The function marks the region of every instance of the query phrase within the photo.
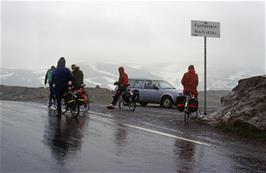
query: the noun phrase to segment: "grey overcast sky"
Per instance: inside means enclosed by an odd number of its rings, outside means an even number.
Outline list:
[[[42,68],[55,64],[60,56],[64,56],[69,63],[88,61],[92,62],[135,63],[198,61],[203,59],[203,37],[191,37],[191,20],[217,21],[221,23],[221,38],[207,38],[208,54],[208,63],[221,65],[241,63],[257,65],[260,69],[265,67],[265,1],[252,1],[248,2],[230,1],[213,2],[209,1],[185,2],[180,1],[170,2],[159,1],[155,2],[148,1],[140,2],[97,2],[87,1],[77,2],[71,1],[61,2],[22,2],[1,1],[1,67],[12,68]]]

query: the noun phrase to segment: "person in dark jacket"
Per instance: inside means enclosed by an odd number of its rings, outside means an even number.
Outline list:
[[[188,68],[188,72],[187,72],[184,74],[181,82],[183,86],[183,93],[186,94],[191,94],[196,98],[198,97],[198,93],[197,89],[198,83],[198,77],[197,73],[196,73],[193,65],[190,65]]]
[[[63,97],[63,94],[67,92],[68,90],[68,85],[72,80],[72,75],[69,69],[65,67],[66,63],[65,58],[63,57],[61,57],[58,62],[57,64],[57,68],[54,71],[52,75],[52,80],[55,86],[55,95],[57,102],[57,115],[60,116],[61,116],[62,110],[61,105],[61,101]]]
[[[73,78],[73,80],[72,84],[74,88],[79,88],[84,84],[83,81],[84,76],[82,70],[81,72],[80,67],[74,64],[71,65],[71,66]]]
[[[50,107],[52,103],[52,99],[55,103],[54,90],[54,89],[52,81],[52,74],[55,69],[54,65],[53,67],[52,65],[50,69],[47,70],[49,71],[47,71],[45,76],[45,80],[44,82],[46,86],[48,80],[49,88],[49,103],[48,107]]]
[[[121,94],[125,91],[126,91],[126,90],[128,86],[128,76],[124,69],[124,67],[119,67],[118,72],[119,70],[119,80],[113,84],[118,85],[118,88],[113,98],[113,99],[112,103],[108,106],[106,107],[109,109],[114,109],[114,107],[118,100]]]

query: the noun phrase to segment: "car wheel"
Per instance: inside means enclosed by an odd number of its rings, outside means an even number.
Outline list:
[[[145,105],[146,107],[148,103],[142,102],[141,101],[140,105],[145,107]]]
[[[166,96],[164,97],[163,97],[161,102],[161,106],[167,108],[171,108],[173,103],[172,99],[170,98],[172,97]]]

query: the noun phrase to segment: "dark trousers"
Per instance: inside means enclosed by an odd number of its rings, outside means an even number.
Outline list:
[[[56,97],[57,105],[57,114],[60,115],[61,115],[62,111],[61,103],[63,98],[64,93],[68,92],[67,91],[67,88],[55,88]]]
[[[56,100],[57,100],[57,114],[60,115],[61,115],[62,111],[61,102],[62,98],[58,98],[58,96]]]
[[[125,92],[127,87],[119,87],[117,91],[113,97],[112,105],[115,105],[117,102],[120,96],[123,92]]]
[[[51,104],[52,100],[55,102],[54,89],[52,82],[49,82],[49,104]]]

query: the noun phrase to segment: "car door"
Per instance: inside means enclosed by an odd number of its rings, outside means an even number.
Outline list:
[[[142,92],[142,96],[143,102],[152,103],[160,103],[160,94],[161,96],[160,92],[161,92],[159,88],[160,87],[155,87],[157,86],[156,81],[152,80],[145,80],[144,84],[144,88]]]
[[[133,87],[134,92],[135,91],[138,91],[139,95],[139,101],[142,101],[142,97],[144,82],[144,80],[135,80]]]

